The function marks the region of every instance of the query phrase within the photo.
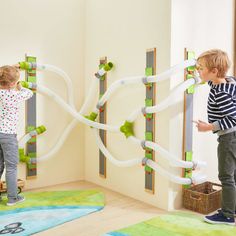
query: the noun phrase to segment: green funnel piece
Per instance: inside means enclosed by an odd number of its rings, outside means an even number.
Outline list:
[[[31,64],[28,62],[22,61],[24,62],[19,62],[20,68],[20,69],[25,70],[27,70],[31,69]]]
[[[37,133],[37,134],[41,134],[46,131],[46,127],[42,125],[40,126],[35,129]]]
[[[89,116],[83,116],[86,118],[92,121],[95,121],[97,117],[98,114],[94,112],[91,112]]]
[[[131,137],[129,136],[134,136],[133,126],[133,122],[131,122],[125,121],[124,126],[123,124],[120,128],[120,131],[125,134],[126,138]]]
[[[107,63],[103,66],[104,71],[105,70],[106,71],[110,71],[113,67],[114,66],[112,62],[109,62]]]

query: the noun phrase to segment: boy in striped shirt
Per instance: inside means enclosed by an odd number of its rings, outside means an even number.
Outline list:
[[[207,109],[208,117],[208,123],[198,120],[199,121],[194,121],[199,132],[204,132],[211,131],[218,134],[218,176],[222,186],[222,196],[221,209],[217,213],[210,216],[205,216],[204,219],[207,223],[235,225],[235,221],[234,216],[236,212],[236,82],[234,77],[227,77],[226,74],[230,66],[230,62],[226,53],[218,49],[214,49],[205,52],[200,55],[197,60],[197,68],[202,81],[207,82],[210,87],[210,92],[209,92]]]

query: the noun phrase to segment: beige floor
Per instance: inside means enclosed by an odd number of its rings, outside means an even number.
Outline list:
[[[64,224],[58,226],[34,235],[39,236],[100,236],[106,233],[146,220],[161,214],[165,213],[165,212],[152,206],[112,191],[93,184],[88,182],[80,181],[72,183],[61,185],[34,190],[34,191],[51,190],[62,190],[85,189],[90,189],[94,188],[99,189],[105,194],[105,198],[106,204],[103,210],[99,211]]]

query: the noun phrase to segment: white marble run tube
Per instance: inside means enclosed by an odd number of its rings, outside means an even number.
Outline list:
[[[175,167],[188,168],[197,169],[204,168],[207,166],[206,162],[198,161],[191,161],[193,162],[187,161],[179,160],[176,156],[172,154],[162,147],[156,143],[150,141],[142,140],[139,139],[133,136],[129,136],[127,139],[136,144],[143,147],[144,148],[146,147],[156,151],[158,153],[162,155],[159,157],[166,159],[164,160],[168,160],[171,166]]]
[[[124,78],[113,83],[108,89],[100,99],[97,104],[97,107],[100,107],[104,105],[111,95],[113,93],[119,88],[122,86],[135,83],[142,83],[140,82],[146,83],[150,83],[159,82],[167,79],[171,77],[170,76],[177,72],[182,70],[190,66],[194,66],[196,64],[196,60],[192,59],[191,60],[187,60],[179,64],[172,67],[168,70],[162,73],[152,76],[147,76],[149,77],[143,76],[137,76]],[[96,113],[98,113],[99,109],[97,108],[93,111]]]
[[[128,122],[134,122],[136,119],[140,114],[151,113],[155,113],[159,112],[176,103],[176,99],[175,98],[178,94],[182,94],[186,89],[195,84],[200,82],[201,81],[197,78],[192,78],[185,81],[178,86],[170,92],[170,94],[168,97],[158,104],[154,106],[147,107],[143,107],[139,108],[130,114],[128,118],[127,119]]]
[[[95,135],[96,137],[96,141],[99,148],[109,161],[114,165],[120,167],[129,167],[144,163],[143,160],[145,160],[145,164],[155,170],[159,174],[173,182],[178,184],[185,185],[196,184],[201,183],[206,181],[206,176],[202,175],[197,175],[193,174],[193,177],[189,178],[183,178],[172,174],[167,171],[161,167],[155,162],[149,159],[145,158],[139,158],[128,160],[122,161],[118,160],[114,157],[112,155],[107,149],[104,145],[98,133],[98,130],[94,130]]]
[[[41,85],[39,85],[38,84],[37,89],[38,92],[48,96],[64,109],[66,111],[69,113],[79,121],[92,127],[99,129],[107,130],[113,132],[120,132],[119,130],[119,126],[115,126],[107,125],[96,122],[89,120],[80,114],[73,108],[67,104],[64,100],[55,93],[49,89]]]
[[[99,135],[99,134],[98,130],[94,129],[93,133],[94,132],[97,144],[102,153],[103,153],[110,162],[116,166],[121,167],[129,167],[134,166],[138,164],[141,164],[143,158],[139,158],[133,159],[122,161],[118,160],[112,156],[112,155],[107,149],[104,145]]]
[[[149,159],[145,159],[146,163],[145,164],[155,170],[159,174],[173,182],[179,184],[183,185],[198,184],[202,183],[206,181],[206,176],[204,175],[200,175],[192,174],[194,175],[190,178],[185,178],[177,176],[174,175],[162,168],[155,162]]]
[[[69,103],[74,109],[75,107],[74,100],[74,96],[73,85],[71,80],[69,76],[61,69],[55,66],[47,64],[41,64],[37,63],[37,70],[40,70],[51,71],[59,75],[63,78],[66,83],[67,87],[67,94]]]
[[[188,168],[197,169],[204,168],[207,166],[206,162],[198,161],[185,161],[177,159],[176,156],[170,153],[165,149],[159,145],[153,142],[149,141],[145,141],[145,147],[152,148],[150,149],[154,150],[166,159],[168,160],[171,165],[175,167]]]

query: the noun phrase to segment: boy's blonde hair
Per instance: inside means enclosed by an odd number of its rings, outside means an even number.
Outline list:
[[[19,71],[16,67],[12,66],[9,66],[8,65],[0,67],[0,86],[5,87],[7,87],[11,85],[11,83],[13,83],[17,81],[18,81],[20,75]]]
[[[209,71],[213,71],[211,70],[215,68],[218,70],[217,78],[221,78],[225,77],[228,70],[231,64],[229,59],[227,53],[219,49],[213,49],[202,53],[198,58],[197,61],[202,60],[204,60],[205,65]]]

